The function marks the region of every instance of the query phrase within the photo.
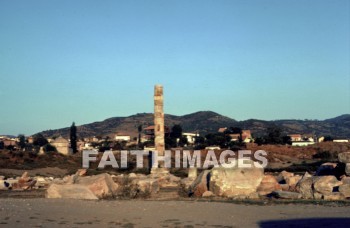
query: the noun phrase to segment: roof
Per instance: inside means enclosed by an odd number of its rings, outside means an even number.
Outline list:
[[[187,136],[196,136],[200,135],[197,133],[193,133],[186,132],[182,133],[182,135]]]
[[[219,128],[218,132],[222,133],[226,131],[225,130],[228,128],[226,127],[221,127],[223,128]]]
[[[117,136],[130,136],[130,134],[123,132],[118,132],[114,135]]]
[[[301,134],[291,134],[287,136],[294,137],[301,137]]]
[[[61,136],[60,136],[53,141],[50,143],[68,143],[69,141]]]
[[[230,134],[228,135],[232,138],[236,138],[240,137],[240,134]]]
[[[249,130],[242,130],[242,134],[251,134],[251,131]]]

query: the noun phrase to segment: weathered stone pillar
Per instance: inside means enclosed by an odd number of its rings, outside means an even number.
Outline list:
[[[164,121],[163,100],[163,86],[161,85],[155,85],[154,90],[154,128],[155,140],[154,138],[155,144],[155,149],[158,153],[159,157],[164,155],[165,148],[164,131]]]
[[[165,148],[165,142],[164,121],[163,100],[163,86],[161,85],[155,85],[154,90],[154,131],[155,139],[154,137],[155,145],[155,149],[158,153],[158,156],[164,156]],[[151,173],[157,175],[164,175],[169,173],[169,170],[165,168],[164,167],[161,162],[157,168],[152,168]]]

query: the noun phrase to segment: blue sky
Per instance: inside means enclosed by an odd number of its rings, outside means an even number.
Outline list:
[[[163,83],[165,94],[165,113],[181,115],[203,110],[211,110],[238,120],[253,118],[268,120],[277,119],[326,119],[350,112],[350,3],[346,0],[289,0],[205,1],[166,0],[112,1],[82,0],[22,1],[0,1],[0,97],[2,105],[0,115],[0,134],[31,134],[44,130],[70,126],[73,121],[79,125],[117,116],[126,116],[143,112],[153,112],[153,85]]]

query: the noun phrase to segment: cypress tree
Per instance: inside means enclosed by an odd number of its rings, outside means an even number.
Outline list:
[[[73,122],[70,128],[70,140],[71,146],[73,153],[76,153],[77,151],[77,130],[74,122]]]

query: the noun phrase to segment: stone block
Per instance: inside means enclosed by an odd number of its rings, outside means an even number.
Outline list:
[[[350,163],[350,152],[342,152],[344,153],[339,153],[338,156],[338,160],[343,163]]]
[[[257,168],[253,166],[250,168],[241,168],[237,167],[233,168],[222,168],[224,167],[217,168],[213,168],[210,173],[210,177],[209,190],[213,192],[216,196],[233,197],[239,195],[245,195],[247,196],[253,193],[257,193],[257,189],[261,182],[264,177],[264,170],[261,168]]]

